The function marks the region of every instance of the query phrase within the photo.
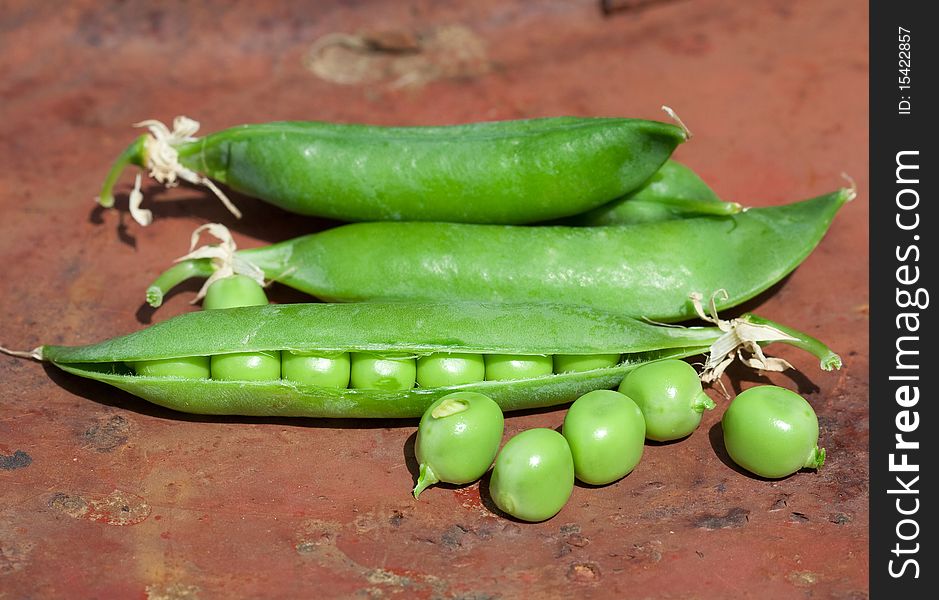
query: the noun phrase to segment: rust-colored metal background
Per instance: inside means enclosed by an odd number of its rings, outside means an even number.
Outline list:
[[[822,244],[791,277],[748,307],[821,337],[846,358],[841,372],[821,373],[812,357],[786,348],[772,349],[798,366],[798,372],[764,378],[734,367],[727,378],[733,391],[771,381],[802,392],[816,408],[829,458],[825,468],[773,482],[752,478],[730,466],[719,437],[723,399],[692,437],[674,444],[648,445],[642,463],[625,480],[599,489],[578,485],[562,513],[542,524],[522,524],[492,513],[485,480],[473,486],[432,488],[416,503],[410,495],[416,469],[412,451],[416,422],[201,418],[165,411],[106,386],[64,375],[34,362],[0,356],[0,599],[12,598],[524,598],[865,598],[868,594],[868,395],[867,2],[843,0],[686,0],[600,3],[595,1],[371,2],[160,3],[83,1],[71,2],[4,2],[0,15],[0,342],[15,347],[98,341],[189,310],[194,286],[175,294],[155,313],[141,303],[147,282],[187,248],[189,232],[210,219],[231,225],[243,248],[284,239],[328,225],[284,213],[249,198],[235,197],[246,218],[236,223],[204,189],[146,187],[156,222],[142,230],[126,214],[130,174],[121,181],[117,210],[98,210],[92,201],[110,162],[137,133],[129,124],[147,118],[196,117],[206,132],[245,122],[303,119],[401,124],[434,124],[566,114],[661,117],[660,104],[673,106],[696,135],[675,155],[701,173],[723,197],[754,206],[794,201],[838,188],[843,170],[856,179],[860,197],[842,210]],[[526,428],[561,424],[560,409],[509,417],[506,437]],[[275,286],[273,301],[296,302],[303,296]]]

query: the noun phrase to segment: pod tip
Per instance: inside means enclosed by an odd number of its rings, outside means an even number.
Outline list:
[[[685,136],[685,141],[689,140],[694,136],[690,130],[684,123],[674,110],[670,106],[663,105],[661,108],[671,119],[675,121],[677,125],[681,128]]]
[[[0,353],[19,358],[26,358],[39,361],[43,361],[43,350],[41,346],[29,351],[23,351],[13,350],[0,345]]]
[[[849,187],[845,189],[846,195],[846,201],[849,202],[855,199],[857,195],[857,184],[854,178],[845,172],[842,172],[841,175],[848,183]]]
[[[842,368],[843,364],[842,360],[840,356],[832,352],[821,359],[820,364],[821,369],[825,371],[839,370]]]
[[[160,307],[162,305],[163,297],[163,291],[159,286],[153,285],[146,289],[146,300],[149,306],[156,308]]]

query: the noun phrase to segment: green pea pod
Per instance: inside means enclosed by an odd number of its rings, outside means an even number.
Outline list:
[[[325,300],[343,302],[389,300],[513,302],[540,302],[574,304],[665,322],[681,321],[695,316],[694,306],[688,301],[688,290],[727,290],[726,297],[719,298],[715,307],[721,310],[737,305],[762,292],[791,272],[817,246],[840,207],[855,195],[853,190],[844,189],[809,200],[780,206],[755,208],[727,217],[702,217],[616,227],[523,227],[437,223],[372,223],[350,224],[265,247],[237,252],[238,256],[262,269],[266,277]],[[187,278],[212,274],[210,262],[182,261],[161,275],[147,291],[148,303],[158,307],[166,291]]]
[[[138,124],[149,127],[152,134],[141,136],[119,157],[107,177],[98,201],[105,206],[113,206],[113,185],[127,165],[146,167],[157,180],[171,185],[178,179],[209,186],[238,215],[213,180],[292,212],[349,221],[406,220],[517,224],[548,220],[581,213],[623,195],[642,185],[690,134],[681,126],[639,119],[561,117],[434,127],[390,127],[312,122],[282,122],[234,127],[196,139],[198,123],[180,116],[172,129],[152,120]],[[149,212],[139,209],[139,180],[132,197],[132,214],[143,224],[149,223]]]
[[[633,192],[604,205],[565,220],[566,224],[581,226],[627,225],[669,220],[705,215],[725,216],[739,213],[744,208],[736,202],[725,202],[690,168],[673,160],[668,160],[644,185]]]
[[[757,327],[743,318],[715,327],[666,327],[586,308],[560,305],[359,303],[273,305],[211,310],[185,314],[128,335],[81,347],[44,346],[27,355],[50,362],[69,373],[107,383],[154,403],[183,412],[224,415],[335,417],[418,417],[440,396],[457,391],[477,391],[494,399],[504,411],[549,406],[568,402],[591,390],[615,387],[630,369],[653,360],[698,355],[735,336],[740,324],[746,324],[750,343],[797,342],[816,356],[830,355],[830,350],[809,336],[794,337],[791,328],[784,334],[765,322]],[[507,353],[537,355],[621,353],[621,362],[613,367],[505,381],[485,381],[451,386],[394,391],[318,387],[280,379],[271,381],[248,381],[162,376],[140,376],[127,366],[143,361],[235,353],[280,351],[357,352],[421,355],[444,352],[467,353]],[[729,346],[732,357],[737,341]]]

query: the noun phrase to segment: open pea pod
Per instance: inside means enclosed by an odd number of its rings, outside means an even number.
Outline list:
[[[128,335],[85,346],[42,346],[28,355],[49,362],[70,373],[109,384],[156,404],[184,412],[223,415],[331,417],[418,417],[439,396],[459,390],[477,391],[492,397],[505,411],[556,405],[570,401],[590,390],[615,387],[629,370],[650,361],[709,353],[708,364],[716,364],[733,355],[741,343],[758,352],[758,345],[779,340],[807,350],[820,358],[824,369],[840,368],[840,359],[819,341],[790,329],[747,316],[712,327],[666,327],[583,307],[536,304],[484,304],[361,303],[272,305],[212,310],[181,315]],[[352,352],[418,356],[436,353],[539,355],[619,355],[619,362],[607,367],[504,381],[480,381],[461,385],[393,391],[325,388],[286,380],[252,381],[137,375],[132,366],[139,361],[275,351]]]
[[[665,322],[676,322],[696,316],[687,290],[727,290],[716,305],[721,310],[735,306],[764,291],[796,268],[820,242],[840,207],[854,196],[854,190],[844,189],[812,199],[785,205],[750,209],[734,215],[690,218],[612,227],[535,227],[407,222],[354,223],[264,247],[239,251],[236,257],[259,268],[266,279],[277,281],[326,301],[535,302],[579,305]],[[157,278],[146,293],[149,304],[159,306],[166,291],[189,277],[209,277],[215,268],[209,260],[197,259],[181,261]]]

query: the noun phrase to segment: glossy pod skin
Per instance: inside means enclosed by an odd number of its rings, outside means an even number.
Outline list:
[[[364,223],[347,225],[265,247],[240,251],[239,255],[263,269],[266,277],[327,301],[344,302],[393,300],[568,303],[670,323],[695,317],[694,307],[688,299],[689,290],[727,290],[727,297],[716,302],[719,310],[737,305],[762,292],[792,271],[817,246],[840,207],[853,196],[852,190],[844,189],[813,199],[786,205],[752,209],[728,217],[700,217],[617,227],[524,227],[435,223]],[[159,306],[166,291],[186,278],[211,274],[208,260],[180,262],[158,278],[146,293],[151,306]]]
[[[440,396],[456,391],[474,391],[488,395],[506,411],[565,403],[593,389],[614,387],[629,369],[653,359],[700,354],[723,332],[715,328],[666,328],[625,317],[572,306],[463,304],[359,303],[351,304],[307,304],[256,306],[184,314],[131,334],[86,347],[43,346],[42,357],[69,372],[108,383],[157,404],[189,413],[334,417],[418,417]],[[483,381],[462,385],[404,390],[340,389],[306,385],[289,381],[228,381],[134,375],[124,364],[157,359],[253,352],[302,351],[421,355],[445,352],[463,353],[553,355],[563,351],[567,354],[623,353],[623,361],[613,367],[508,381]]]
[[[418,417],[439,397],[455,391],[480,392],[494,399],[504,411],[550,406],[569,402],[591,390],[614,388],[631,369],[654,360],[692,356],[708,351],[712,344],[726,334],[717,327],[676,328],[655,325],[624,316],[578,307],[561,305],[358,303],[269,305],[204,311],[181,315],[128,335],[83,347],[44,346],[28,356],[48,361],[68,372],[112,385],[156,404],[184,412],[224,415],[335,417]],[[294,351],[315,352],[324,354],[352,352],[419,356],[438,353],[558,355],[620,354],[622,359],[615,366],[512,380],[485,381],[433,388],[415,388],[399,391],[342,388],[304,384],[288,380],[252,381],[162,376],[152,377],[137,375],[125,365],[145,361],[254,352],[279,352],[283,355]],[[820,358],[834,356],[821,342],[787,329],[796,344]],[[826,369],[841,367],[829,359]],[[739,320],[748,321],[756,316],[745,315]]]
[[[675,125],[639,119],[560,117],[433,127],[394,127],[316,122],[281,122],[239,126],[175,145],[180,165],[242,193],[256,197],[291,212],[348,221],[405,220],[522,224],[578,214],[626,194],[642,185],[687,137],[686,131]],[[105,206],[113,204],[112,186],[125,165],[147,166],[146,136],[141,137],[118,159],[106,181],[99,200]]]
[[[587,212],[563,220],[565,224],[579,226],[631,225],[706,215],[725,216],[741,213],[742,206],[734,202],[725,202],[690,168],[670,158],[642,187],[624,196]]]

